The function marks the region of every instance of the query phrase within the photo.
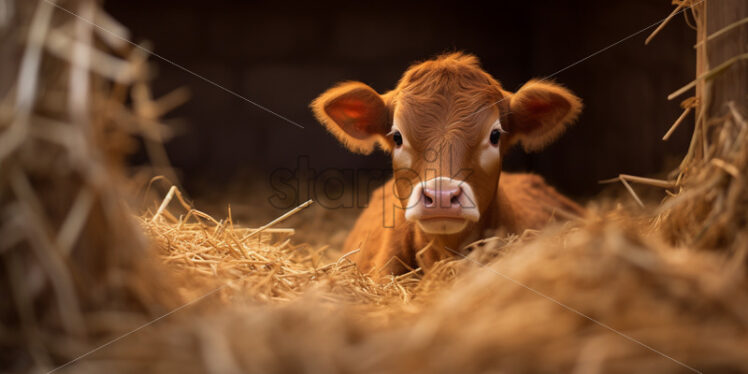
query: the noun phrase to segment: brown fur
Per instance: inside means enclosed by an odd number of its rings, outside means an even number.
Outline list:
[[[439,238],[428,248],[429,241],[433,238],[421,233],[414,223],[406,222],[403,209],[388,209],[396,205],[392,180],[373,192],[369,205],[358,218],[344,245],[346,251],[361,249],[353,258],[361,270],[367,272],[373,270],[380,274],[400,274],[422,266],[430,266],[433,262],[455,255],[442,247],[458,250],[468,242],[493,235],[520,234],[528,229],[539,229],[556,218],[563,218],[561,211],[581,216],[585,213],[583,208],[559,193],[552,187],[546,184],[542,177],[531,174],[521,174],[505,173],[502,178],[493,203],[487,210],[490,215],[465,230],[468,235],[445,238]],[[394,213],[395,217],[394,227],[385,227],[382,218]],[[416,258],[416,253],[425,248],[426,250]]]
[[[558,193],[538,176],[526,174],[506,174],[500,179],[502,159],[508,149],[518,142],[527,150],[538,150],[554,140],[575,120],[581,110],[581,100],[564,88],[554,83],[532,80],[515,93],[504,90],[496,80],[480,68],[477,57],[459,53],[453,53],[414,65],[406,71],[395,89],[382,95],[361,82],[345,82],[327,91],[312,103],[312,108],[322,124],[352,151],[369,154],[377,144],[387,152],[393,152],[395,145],[389,133],[395,122],[409,144],[400,148],[408,162],[393,157],[394,178],[374,193],[369,206],[358,219],[345,244],[345,251],[360,249],[355,259],[362,271],[376,270],[380,273],[401,273],[452,255],[451,250],[458,250],[469,242],[494,233],[521,233],[525,229],[539,229],[556,215],[583,214],[582,208]],[[423,179],[441,176],[463,180],[473,188],[477,205],[480,210],[480,219],[456,235],[428,235],[413,223],[405,220],[404,209],[412,186]],[[481,150],[497,118],[507,133],[501,137],[497,159],[487,168],[481,164]]]

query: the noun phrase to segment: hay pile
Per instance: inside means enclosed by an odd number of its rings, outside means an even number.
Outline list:
[[[729,105],[730,115],[720,119],[707,130],[697,128],[697,132],[708,131],[708,135],[696,137],[688,156],[679,169],[680,193],[667,200],[661,208],[662,231],[669,237],[672,242],[704,249],[726,249],[732,252],[744,250],[748,237],[745,229],[748,223],[748,185],[745,178],[748,173],[748,124],[734,104],[730,101]]]
[[[741,27],[746,20],[742,19],[708,35],[706,21],[707,4],[700,0],[673,1],[677,6],[673,13],[690,6],[697,38],[695,46],[697,66],[696,79],[667,97],[671,100],[695,86],[695,95],[682,101],[684,112],[668,133],[672,133],[687,114],[693,110],[696,122],[689,149],[678,168],[672,173],[677,191],[660,207],[657,227],[672,243],[696,248],[725,250],[731,253],[745,250],[748,204],[748,185],[744,179],[748,172],[748,124],[745,117],[748,112],[747,98],[736,95],[722,102],[715,102],[715,86],[727,91],[728,79],[740,78],[745,66],[740,64],[748,55],[729,55],[724,61],[718,60],[716,66],[710,66],[709,49],[722,47],[714,41],[721,42],[732,34],[736,40],[740,40]],[[737,1],[721,5],[732,12],[739,8]],[[731,52],[741,54],[739,42],[735,42]],[[736,83],[745,87],[745,81]]]
[[[93,371],[111,370],[115,363],[127,362],[126,371],[225,372],[484,372],[493,370],[511,372],[566,371],[589,372],[683,372],[689,370],[626,337],[630,337],[700,371],[731,370],[748,371],[745,349],[748,345],[748,310],[744,258],[727,259],[714,253],[672,247],[654,238],[642,238],[641,229],[620,213],[615,213],[572,227],[558,227],[538,235],[506,242],[496,240],[474,251],[468,259],[441,263],[419,280],[411,274],[380,285],[339,263],[314,271],[315,266],[284,250],[283,243],[270,253],[258,243],[243,246],[256,261],[254,270],[226,277],[233,288],[223,297],[201,302],[201,310],[188,317],[188,310],[171,322],[155,326],[101,354],[96,363],[86,362]],[[214,243],[201,246],[204,252],[215,257],[217,267],[239,264],[241,256],[231,253],[230,245],[216,236]],[[304,269],[317,275],[293,276]]]
[[[295,243],[289,231],[270,224],[259,228],[238,227],[230,217],[215,219],[184,202],[174,188],[150,212],[136,218],[122,201],[132,196],[121,160],[135,137],[146,138],[158,165],[166,162],[158,145],[165,134],[157,118],[176,100],[152,101],[147,91],[148,70],[141,52],[42,1],[19,8],[18,18],[30,20],[17,82],[9,88],[0,108],[0,290],[8,297],[0,301],[1,331],[0,370],[18,372],[49,371],[63,365],[57,372],[174,372],[198,373],[287,372],[635,372],[748,371],[748,282],[746,278],[745,217],[746,122],[737,115],[711,127],[709,141],[691,148],[705,150],[699,157],[688,156],[672,182],[672,197],[654,212],[632,208],[602,208],[610,204],[592,204],[588,219],[517,237],[495,238],[478,243],[466,258],[438,263],[424,274],[415,272],[377,282],[358,271],[345,255]],[[127,33],[89,0],[62,2],[65,7]],[[54,48],[71,37],[79,41],[74,48]]]
[[[5,45],[2,68],[15,79],[0,81],[0,295],[0,316],[2,323],[0,346],[0,371],[21,372],[34,368],[41,371],[49,370],[85,350],[97,341],[128,330],[179,305],[161,263],[153,258],[149,242],[134,220],[126,199],[130,196],[122,155],[135,144],[132,134],[138,132],[135,111],[123,105],[130,86],[146,85],[142,53],[129,52],[121,41],[95,31],[93,26],[56,11],[52,2],[3,2],[3,22],[0,27]],[[103,22],[109,29],[125,33],[124,29],[100,10],[94,1],[67,3],[82,14]]]

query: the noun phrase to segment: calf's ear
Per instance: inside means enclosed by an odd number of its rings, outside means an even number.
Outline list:
[[[358,82],[344,82],[326,91],[311,103],[311,107],[318,120],[341,142],[351,151],[364,154],[370,154],[378,142],[386,147],[385,135],[390,131],[391,123],[391,115],[384,97],[366,84]]]
[[[526,151],[538,151],[555,140],[563,133],[565,129],[575,121],[582,109],[582,100],[568,90],[554,83],[534,80],[524,84],[515,94],[510,94],[508,132],[515,135]]]

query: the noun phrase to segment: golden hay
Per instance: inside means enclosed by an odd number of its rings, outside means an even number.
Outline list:
[[[748,123],[735,107],[734,103],[729,103],[731,116],[721,119],[708,130],[710,143],[706,155],[695,159],[681,166],[681,192],[665,203],[661,208],[662,232],[667,235],[671,241],[705,249],[725,248],[734,251],[744,247],[747,238],[745,231],[748,221],[748,183],[744,180],[748,172]]]
[[[721,102],[714,102],[714,79],[748,55],[731,56],[717,66],[709,66],[708,46],[706,42],[730,31],[737,33],[745,18],[708,35],[705,15],[708,5],[703,1],[683,0],[677,2],[676,10],[686,6],[690,7],[696,26],[696,42],[697,78],[668,97],[671,99],[683,93],[687,88],[695,87],[695,95],[683,101],[684,112],[668,133],[672,132],[690,110],[695,109],[696,124],[689,149],[678,168],[673,173],[679,191],[660,207],[656,228],[673,243],[704,249],[719,249],[733,252],[745,249],[748,206],[748,186],[744,179],[748,172],[748,125],[744,117],[747,109],[745,100]],[[737,9],[738,3],[723,5],[729,9]],[[730,53],[740,53],[737,48]]]
[[[292,244],[290,239],[272,242],[278,236],[284,237],[287,232],[234,227],[230,217],[224,221],[218,221],[205,214],[186,205],[185,216],[169,220],[159,217],[145,216],[141,218],[142,225],[160,249],[161,259],[193,285],[184,289],[190,296],[203,294],[206,286],[221,287],[222,294],[227,296],[236,295],[254,298],[259,301],[282,302],[293,300],[312,288],[323,288],[331,292],[331,299],[376,303],[380,304],[388,300],[407,300],[409,295],[403,285],[418,285],[414,274],[398,277],[399,282],[381,285],[357,271],[355,265],[343,256],[337,262],[322,264],[320,251],[309,247]]]
[[[473,251],[468,258],[440,263],[420,281],[408,276],[378,285],[346,265],[327,266],[322,271],[304,256],[280,247],[276,252],[259,243],[236,245],[222,239],[232,236],[230,227],[219,235],[188,241],[206,244],[183,251],[168,244],[161,249],[181,253],[205,253],[217,268],[237,266],[243,256],[228,248],[234,245],[255,260],[252,270],[219,277],[233,285],[227,298],[203,300],[200,310],[191,310],[167,324],[153,326],[142,334],[92,357],[84,366],[95,372],[118,367],[124,371],[213,372],[482,372],[490,370],[513,372],[563,371],[596,372],[684,372],[684,367],[639,344],[637,340],[699,370],[748,370],[744,347],[748,347],[748,301],[744,256],[729,259],[715,253],[673,248],[656,239],[641,237],[640,227],[630,227],[627,216],[608,215],[571,227],[554,227],[534,238],[509,242],[493,241]],[[183,270],[197,273],[208,265],[199,260]]]
[[[124,322],[141,323],[178,305],[178,299],[169,292],[165,272],[157,271],[162,265],[150,255],[148,242],[125,203],[131,193],[121,186],[126,185],[119,150],[132,139],[122,118],[109,109],[123,103],[121,83],[115,83],[127,61],[111,58],[114,70],[105,72],[118,77],[89,73],[101,48],[114,48],[118,46],[93,46],[93,25],[73,21],[54,11],[53,3],[19,2],[12,7],[16,12],[15,26],[3,30],[12,34],[6,40],[16,47],[20,59],[3,62],[17,71],[17,81],[1,83],[0,122],[0,295],[1,336],[0,371],[49,370],[89,347],[92,338],[124,333],[129,326]],[[66,49],[70,55],[54,57],[59,50],[53,44],[77,38],[80,42]],[[76,10],[89,15],[100,11],[95,2],[79,2]]]
[[[156,213],[135,217],[121,199],[132,200],[122,160],[135,135],[149,139],[149,150],[158,167],[165,166],[158,115],[174,104],[173,100],[154,102],[147,91],[147,67],[142,49],[130,48],[81,21],[56,11],[52,2],[21,5],[30,27],[18,81],[0,106],[0,291],[8,297],[0,301],[0,371],[47,372],[63,365],[58,372],[185,372],[189,373],[304,372],[627,372],[748,371],[748,281],[746,277],[746,195],[744,179],[748,154],[746,122],[737,113],[719,123],[697,125],[694,143],[675,181],[666,182],[678,191],[653,214],[634,208],[593,208],[588,219],[510,238],[490,238],[474,245],[465,258],[440,262],[424,273],[416,272],[376,282],[358,271],[344,254],[331,254],[289,240],[290,232],[265,225],[259,230],[234,225],[232,218],[214,219],[182,201],[181,207],[168,208],[178,190],[173,189]],[[126,35],[93,1],[81,0],[62,3],[82,15],[92,16]],[[94,55],[100,63],[93,75],[87,72]],[[81,42],[69,53],[72,34]],[[708,132],[709,142],[699,143]]]

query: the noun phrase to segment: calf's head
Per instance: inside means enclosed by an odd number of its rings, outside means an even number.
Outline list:
[[[538,150],[554,140],[574,121],[581,109],[581,101],[569,91],[555,84],[541,81],[530,81],[514,93],[503,90],[500,84],[480,67],[475,56],[455,53],[414,65],[405,72],[395,89],[382,95],[361,82],[344,82],[323,93],[311,105],[318,120],[351,151],[368,154],[378,145],[391,155],[395,182],[395,194],[405,212],[406,219],[417,223],[424,232],[432,234],[453,234],[463,231],[470,223],[479,221],[496,197],[503,156],[512,145],[519,143],[528,151]]]

